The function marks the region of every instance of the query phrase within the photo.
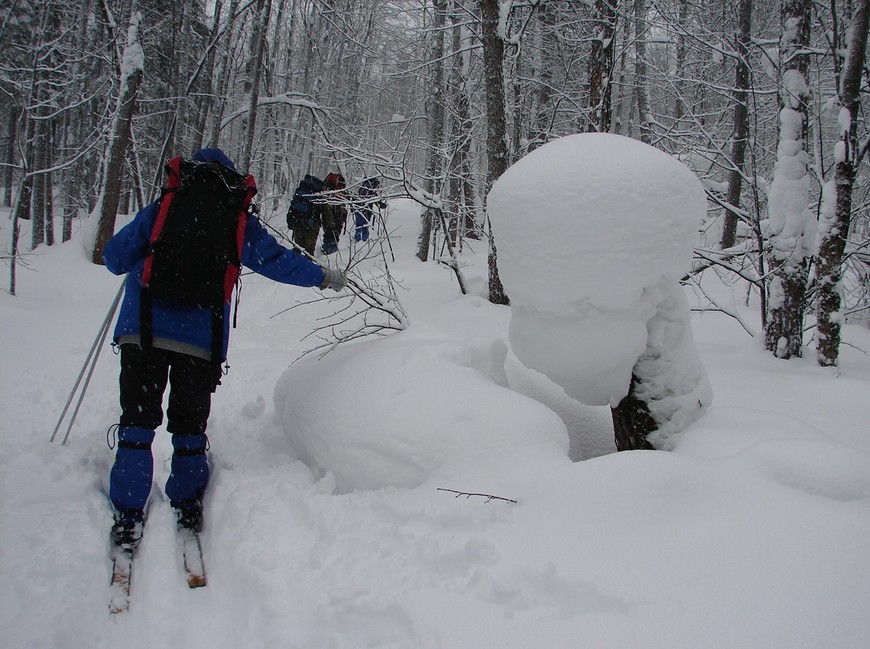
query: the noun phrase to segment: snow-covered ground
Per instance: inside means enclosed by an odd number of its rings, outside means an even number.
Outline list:
[[[513,357],[508,340],[509,309],[484,301],[486,249],[479,242],[462,256],[472,295],[461,297],[450,269],[415,259],[417,212],[410,202],[394,202],[389,217],[396,262],[391,265],[411,327],[400,333],[339,348],[319,361],[314,353],[291,365],[313,342],[302,338],[335,307],[325,302],[288,309],[319,294],[246,275],[237,328],[231,333],[229,374],[215,396],[209,428],[213,477],[207,499],[203,539],[209,587],[190,591],[182,578],[171,510],[160,489],[168,474],[169,435],[157,432],[155,488],[134,575],[132,609],[121,617],[108,614],[108,531],[112,518],[105,487],[113,453],[106,445],[106,429],[117,420],[117,359],[106,344],[66,447],[48,440],[121,280],[89,263],[79,241],[36,250],[19,271],[17,297],[0,296],[0,646],[14,648],[235,649],[239,647],[319,649],[401,648],[798,649],[870,647],[870,405],[870,331],[847,326],[838,377],[807,359],[775,360],[732,319],[717,313],[693,314],[693,333],[715,394],[710,412],[677,437],[674,451],[614,453],[607,408],[583,406]],[[759,319],[736,288],[733,303],[750,323]],[[459,496],[440,489],[489,494],[518,502]],[[711,284],[707,289],[726,299],[732,288]],[[6,212],[1,233],[8,242]]]

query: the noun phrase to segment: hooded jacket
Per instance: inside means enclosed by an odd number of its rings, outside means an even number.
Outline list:
[[[105,246],[104,261],[108,270],[117,275],[127,274],[125,292],[114,333],[115,343],[139,343],[141,330],[140,311],[142,284],[141,280],[150,238],[158,212],[159,201],[155,201],[139,211],[131,222],[116,233]],[[278,282],[305,287],[319,287],[325,279],[324,269],[297,252],[281,246],[254,216],[249,216],[245,227],[241,258],[242,266]],[[211,342],[212,312],[211,308],[171,303],[154,296],[152,304],[153,346],[159,348],[184,353],[206,359],[211,359]],[[235,170],[233,163],[218,149],[201,149],[193,158],[199,161],[215,161]],[[229,316],[230,304],[225,304],[222,359],[226,358],[229,333]]]

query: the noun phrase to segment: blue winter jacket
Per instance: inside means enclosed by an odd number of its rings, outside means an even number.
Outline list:
[[[125,292],[114,334],[115,343],[139,343],[141,279],[150,237],[158,212],[158,202],[154,202],[139,211],[133,221],[118,231],[105,247],[104,258],[106,267],[116,275],[128,273]],[[320,266],[297,252],[283,247],[268,232],[256,217],[250,216],[245,229],[241,260],[243,266],[278,282],[305,287],[320,286],[324,279],[324,271]],[[207,359],[211,358],[211,342],[212,310],[207,308],[169,303],[154,296],[153,301],[153,343],[155,347],[185,353]],[[229,333],[229,305],[225,305],[222,359],[226,358]]]

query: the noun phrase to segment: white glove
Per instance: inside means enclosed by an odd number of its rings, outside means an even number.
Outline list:
[[[347,275],[341,270],[328,267],[323,267],[324,274],[324,278],[319,287],[320,290],[331,289],[335,291],[339,291],[346,287],[347,283]]]

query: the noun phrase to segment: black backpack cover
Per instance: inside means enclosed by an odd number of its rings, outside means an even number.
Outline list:
[[[240,270],[240,258],[248,209],[257,190],[253,175],[244,176],[216,162],[201,162],[175,157],[167,165],[168,180],[163,190],[142,276],[142,345],[151,345],[151,314],[150,303],[152,296],[181,304],[212,308],[220,317],[220,332],[215,319],[213,337],[222,342],[224,305],[230,301]]]

